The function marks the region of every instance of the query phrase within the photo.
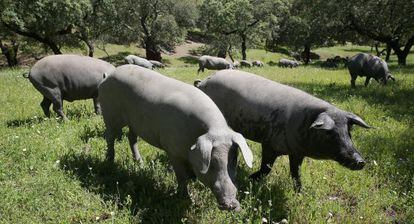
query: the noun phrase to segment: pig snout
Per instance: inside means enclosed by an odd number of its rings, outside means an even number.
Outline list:
[[[363,169],[366,163],[364,159],[362,158],[358,152],[353,152],[349,153],[345,153],[345,155],[341,156],[341,157],[338,161],[340,164],[352,170],[359,170]]]
[[[240,204],[237,200],[237,199],[234,198],[230,200],[220,200],[218,201],[219,207],[219,209],[223,210],[227,210],[232,211],[232,210],[236,211],[240,211],[241,209]]]
[[[353,153],[353,161],[354,161],[351,165],[350,169],[355,170],[360,170],[364,168],[362,167],[364,167],[366,163],[362,157],[357,153]]]
[[[240,204],[236,198],[237,193],[237,189],[232,182],[224,181],[220,183],[216,183],[214,187],[214,191],[213,191],[216,197],[217,201],[219,205],[219,209],[224,210],[230,210],[239,211],[240,209]]]

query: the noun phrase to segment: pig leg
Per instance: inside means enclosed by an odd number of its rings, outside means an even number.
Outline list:
[[[190,198],[187,185],[188,185],[188,180],[192,178],[195,175],[190,172],[189,171],[185,161],[181,161],[180,159],[174,158],[169,155],[176,177],[178,184],[178,194],[183,197]]]
[[[50,111],[49,109],[52,103],[52,101],[45,97],[44,97],[41,103],[40,104],[46,117],[50,117]]]
[[[371,78],[372,77],[367,76],[365,82],[364,86],[365,84],[365,87],[367,87]]]
[[[268,175],[277,157],[281,155],[277,151],[273,150],[271,146],[270,145],[266,143],[262,143],[262,157],[261,166],[260,170],[250,176],[251,179],[256,180],[257,180],[264,176]]]
[[[62,119],[63,120],[67,120],[67,118],[65,114],[63,112],[63,101],[59,95],[58,99],[56,96],[53,100],[52,98],[53,108],[53,109]]]
[[[199,68],[197,72],[198,75],[200,71],[204,72],[204,68],[200,67]]]
[[[107,128],[105,132],[105,138],[107,143],[107,147],[106,160],[110,162],[114,162],[115,151],[114,148],[115,139],[120,136],[122,135],[122,129],[117,130],[115,129]]]
[[[353,88],[357,87],[355,85],[355,80],[356,82],[357,75],[355,75],[351,74],[351,87]]]
[[[293,155],[289,155],[290,169],[290,173],[294,181],[294,188],[296,192],[300,192],[302,186],[300,176],[300,167],[303,161],[304,157],[302,156]]]
[[[93,98],[93,101],[95,112],[97,115],[101,115],[101,108],[100,103],[99,103],[97,98]]]
[[[137,135],[133,132],[131,128],[129,128],[128,138],[131,150],[135,160],[139,162],[141,164],[143,164],[143,161],[138,149],[138,143],[137,145],[138,140],[137,139]]]

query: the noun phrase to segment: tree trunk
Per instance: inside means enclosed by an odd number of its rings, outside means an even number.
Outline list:
[[[247,60],[247,52],[246,54],[247,48],[246,44],[247,40],[247,37],[245,33],[243,33],[240,35],[242,40],[241,46],[242,56],[242,60]]]
[[[151,60],[160,61],[160,63],[162,59],[160,50],[158,50],[156,45],[153,42],[151,37],[147,37],[145,41],[146,58],[147,60]]]
[[[394,51],[398,58],[398,64],[401,65],[406,65],[406,59],[409,53],[411,48],[414,44],[414,36],[412,36],[407,42],[405,45],[403,50],[401,50],[400,46],[399,41],[398,39],[394,39],[388,42],[387,45],[389,45]]]
[[[44,42],[44,43],[51,48],[51,49],[55,55],[59,54],[63,54],[62,53],[60,49],[56,43],[49,39]]]
[[[228,54],[232,62],[234,62],[234,59],[230,51],[229,50]]]
[[[227,50],[225,49],[219,49],[218,54],[217,52],[217,57],[226,58],[227,52]]]
[[[381,55],[381,53],[378,48],[379,43],[377,43],[379,42],[375,43],[375,49],[377,57],[380,57]]]
[[[158,51],[153,49],[148,49],[147,47],[146,52],[146,58],[149,60],[161,61],[162,59],[161,54],[162,53]]]
[[[389,44],[387,42],[386,47],[386,56],[385,61],[388,62],[389,62],[391,53],[391,48]]]
[[[6,44],[2,44],[0,40],[0,47],[3,55],[6,57],[8,64],[9,67],[13,67],[18,65],[17,56],[19,45],[14,41],[13,40],[11,46],[9,46]]]
[[[311,48],[309,44],[306,44],[304,50],[304,58],[303,58],[305,65],[309,64],[310,60],[310,52]]]
[[[405,67],[406,63],[406,59],[408,54],[403,52],[399,53],[397,53],[398,60],[398,64],[400,65],[404,65]]]
[[[88,55],[89,57],[93,57],[94,56],[95,48],[94,43],[91,41],[85,41],[86,44],[88,48]]]
[[[233,45],[229,44],[229,48],[228,48],[227,52],[232,62],[234,62],[234,59],[232,53],[232,46]]]

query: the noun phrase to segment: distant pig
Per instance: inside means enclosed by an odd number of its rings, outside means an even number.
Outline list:
[[[263,67],[264,65],[262,61],[256,60],[252,62],[252,65],[258,67]]]
[[[243,67],[248,67],[249,68],[253,66],[252,63],[246,60],[241,60],[240,62],[240,66]]]
[[[150,61],[153,65],[153,67],[158,68],[163,68],[166,66],[164,64],[158,61],[153,60],[149,60],[149,63]]]
[[[301,64],[298,61],[286,59],[280,59],[278,64],[280,68],[281,67],[289,67],[291,68],[296,67],[297,67]]]
[[[50,117],[50,113],[49,109],[51,104],[53,104],[53,110],[63,119],[67,119],[63,111],[63,99],[71,102],[75,100],[88,99],[92,98],[94,103],[95,111],[99,115],[101,110],[97,99],[98,95],[98,85],[103,79],[104,73],[110,73],[116,68],[110,64],[102,60],[84,56],[70,55],[53,55],[42,58],[30,70],[28,77],[33,86],[44,96],[41,104],[44,114],[48,117]]]
[[[138,66],[150,69],[153,69],[154,67],[153,63],[144,58],[139,57],[134,55],[129,55],[124,58],[126,63],[129,64],[131,64],[138,65]]]
[[[201,70],[203,73],[205,68],[212,70],[232,69],[234,68],[233,64],[225,59],[223,58],[204,55],[199,58],[199,65],[198,74]]]
[[[351,76],[351,87],[355,88],[355,81],[358,76],[366,76],[365,85],[366,87],[369,83],[370,79],[373,78],[378,82],[382,82],[383,86],[387,84],[388,79],[396,80],[391,74],[388,69],[387,63],[379,57],[371,55],[364,53],[359,53],[349,59],[348,64],[347,64],[349,72]]]
[[[305,156],[317,159],[331,159],[352,170],[361,170],[366,163],[353,144],[350,133],[351,128],[354,124],[366,128],[370,128],[361,118],[352,113],[341,110],[329,103],[299,90],[264,78],[247,72],[232,70],[222,70],[200,82],[195,82],[195,85],[208,95],[215,102],[222,112],[230,125],[234,130],[241,133],[247,138],[262,143],[262,160],[260,170],[250,177],[256,179],[269,173],[276,158],[282,155],[289,155],[291,177],[295,179],[295,189],[300,192],[301,184],[299,169]]]
[[[114,161],[114,139],[122,134],[122,127],[129,126],[128,140],[135,159],[141,160],[137,146],[137,136],[154,146],[165,150],[175,172],[181,194],[187,195],[187,181],[195,176],[211,189],[218,201],[219,208],[229,210],[240,210],[240,205],[236,198],[237,190],[234,183],[236,174],[238,147],[248,167],[252,166],[253,155],[244,138],[241,134],[235,132],[228,127],[224,117],[218,108],[210,98],[197,88],[182,82],[162,75],[154,71],[130,65],[125,65],[118,67],[99,85],[99,99],[102,105],[102,111],[106,129],[105,133],[108,146],[107,157],[109,161]]]

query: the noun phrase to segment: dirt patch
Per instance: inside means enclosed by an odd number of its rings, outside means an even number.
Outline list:
[[[188,41],[188,40],[183,44],[181,45],[176,47],[175,49],[175,53],[174,53],[170,56],[177,57],[182,57],[195,55],[191,52],[194,50],[195,50],[200,47],[204,46],[204,44],[191,41]]]

